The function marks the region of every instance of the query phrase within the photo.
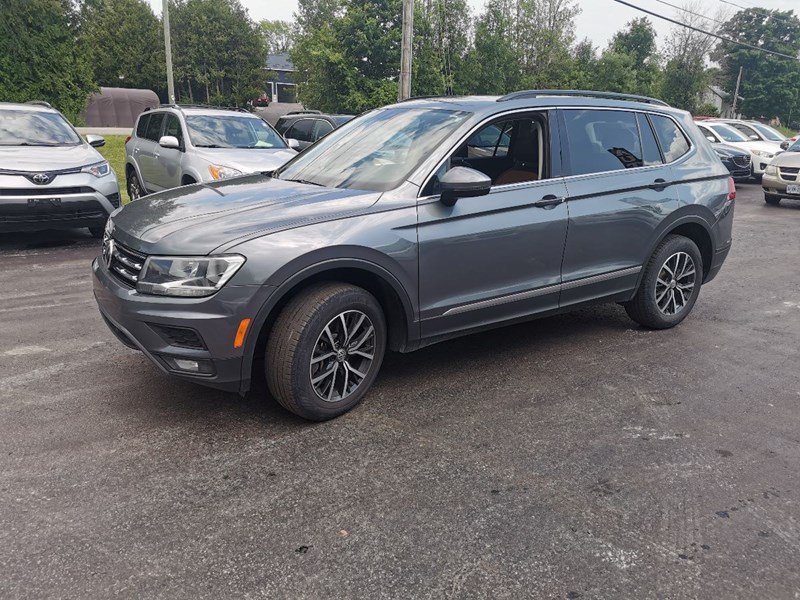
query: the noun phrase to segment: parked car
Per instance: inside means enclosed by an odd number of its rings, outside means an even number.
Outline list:
[[[269,107],[271,101],[270,97],[266,95],[262,95],[252,101],[252,105],[256,107]]]
[[[796,134],[782,142],[780,146],[782,150],[786,150],[796,142],[800,139],[800,134]]]
[[[90,135],[84,140],[61,113],[45,103],[38,102],[29,104],[0,103],[0,232],[9,232],[87,227],[94,237],[101,237],[105,223],[110,213],[120,205],[120,192],[117,177],[110,165],[95,149],[105,144],[103,137]]]
[[[338,127],[354,118],[350,115],[327,115],[316,112],[293,112],[279,118],[276,124],[276,130],[288,140],[297,140],[299,150],[303,150]]]
[[[782,198],[795,199],[800,199],[800,141],[796,141],[793,145],[772,160],[767,167],[762,181],[762,185],[765,195],[765,203],[772,205],[778,205]]]
[[[775,129],[769,126],[756,121],[732,120],[718,120],[737,129],[751,140],[769,142],[777,146],[776,150],[780,148],[780,144],[788,139],[784,135]]]
[[[133,134],[126,142],[126,173],[129,196],[133,201],[149,193],[195,183],[215,181],[255,172],[271,171],[296,155],[296,151],[265,121],[256,115],[243,111],[202,107],[170,105],[147,111],[139,116]]]
[[[751,154],[747,151],[735,147],[731,145],[719,143],[714,143],[713,148],[735,181],[739,182],[749,180],[753,175]]]
[[[735,185],[709,143],[700,135],[689,114],[652,99],[594,92],[527,91],[496,97],[418,99],[377,109],[356,118],[273,172],[158,194],[124,206],[108,223],[102,255],[93,261],[94,291],[101,314],[121,342],[144,353],[161,371],[195,382],[242,393],[249,390],[254,370],[265,372],[270,392],[284,407],[310,420],[324,420],[342,414],[361,400],[375,381],[386,350],[406,352],[460,335],[603,302],[620,302],[634,321],[653,330],[674,327],[690,314],[703,286],[716,277],[731,247]],[[507,150],[470,157],[468,143],[486,131],[499,138],[510,131]]]
[[[706,138],[713,143],[721,143],[733,145],[749,152],[752,157],[753,177],[759,181],[767,165],[779,150],[777,146],[770,142],[757,141],[751,140],[738,130],[726,124],[716,121],[704,121],[695,123]]]

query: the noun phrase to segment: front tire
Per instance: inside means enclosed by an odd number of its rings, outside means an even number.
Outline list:
[[[766,203],[771,206],[778,206],[781,200],[780,196],[778,196],[770,194],[765,194],[764,198]]]
[[[130,201],[133,201],[137,200],[145,195],[142,185],[135,171],[132,169],[127,177],[127,190]]]
[[[281,312],[269,336],[265,360],[266,379],[271,394],[286,409],[308,420],[322,421],[334,418],[348,411],[361,401],[375,380],[384,356],[386,344],[386,325],[382,310],[376,299],[364,289],[344,283],[320,283],[309,288],[291,300]]]
[[[703,267],[702,256],[697,246],[692,240],[680,235],[669,235],[657,247],[647,265],[639,288],[633,299],[624,305],[627,313],[632,319],[641,325],[653,329],[664,329],[676,326],[690,313],[699,295],[703,276]]]

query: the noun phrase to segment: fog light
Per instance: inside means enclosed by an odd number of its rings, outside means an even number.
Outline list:
[[[183,373],[202,375],[213,375],[215,372],[212,361],[204,359],[196,359],[180,358],[161,355],[160,358],[171,370]]]
[[[200,366],[198,362],[193,360],[179,359],[173,359],[176,367],[181,370],[195,372],[199,372]]]

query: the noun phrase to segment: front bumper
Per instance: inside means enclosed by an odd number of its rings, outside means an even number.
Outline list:
[[[175,298],[144,295],[122,284],[108,271],[100,260],[95,259],[92,264],[94,293],[101,315],[112,332],[124,345],[143,352],[162,372],[197,383],[227,391],[242,392],[249,388],[250,374],[242,372],[245,345],[240,348],[234,348],[234,339],[242,319],[250,318],[254,321],[257,313],[272,289],[261,286],[226,286],[215,295],[207,298]],[[175,359],[182,361],[196,361],[204,372],[187,372],[176,367]],[[257,331],[248,330],[247,335],[258,335]]]
[[[120,204],[120,191],[116,175],[112,172],[99,178],[87,173],[78,173],[58,175],[48,185],[36,185],[23,176],[15,175],[0,175],[0,232],[14,232],[47,229],[62,229],[82,227],[103,227],[108,217]]]
[[[724,164],[735,181],[740,182],[746,181],[753,176],[752,167],[752,163],[745,166],[737,165],[732,159],[721,159]]]
[[[762,179],[762,187],[765,193],[783,198],[800,199],[800,194],[787,194],[787,188],[790,185],[796,185],[800,186],[800,175],[796,176],[797,181],[787,181],[778,176],[765,174]]]

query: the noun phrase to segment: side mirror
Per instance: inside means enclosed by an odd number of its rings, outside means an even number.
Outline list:
[[[291,149],[298,150],[300,147],[300,142],[296,139],[292,138],[288,138],[287,141],[288,147]]]
[[[105,146],[105,141],[104,137],[97,135],[90,134],[86,136],[86,140],[89,145],[96,148]]]
[[[178,139],[174,136],[162,136],[159,140],[159,145],[164,148],[173,149],[180,149],[180,144]]]
[[[750,135],[749,138],[752,141],[760,141],[760,137],[754,134],[752,135]]]
[[[716,138],[710,135],[705,137],[707,138],[706,139],[713,143],[715,143],[717,142]]]
[[[783,150],[787,150],[789,148],[789,144],[790,146],[788,139],[780,144],[780,148]]]
[[[483,173],[473,169],[465,167],[453,167],[440,179],[441,193],[441,202],[447,206],[453,206],[456,202],[458,198],[475,197],[486,195],[490,192],[492,181],[488,176]]]

